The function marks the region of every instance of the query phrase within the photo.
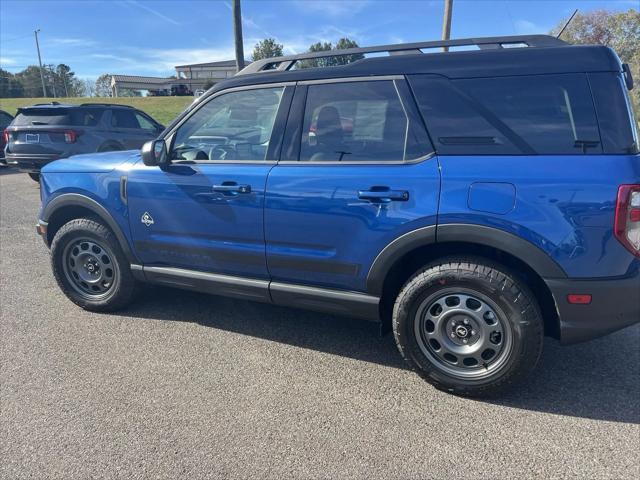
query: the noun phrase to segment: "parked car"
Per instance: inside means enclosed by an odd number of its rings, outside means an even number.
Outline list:
[[[633,78],[612,49],[601,46],[572,46],[549,36],[522,36],[418,43],[345,50],[344,55],[389,52],[395,54],[362,59],[346,65],[321,68],[298,68],[297,64],[337,53],[318,52],[256,61],[233,78],[217,84],[173,122],[159,138],[135,152],[84,155],[47,165],[42,171],[42,204],[37,229],[51,250],[54,277],[69,299],[87,310],[106,311],[126,307],[135,296],[138,284],[145,282],[365,318],[393,331],[398,348],[410,367],[440,389],[463,395],[488,395],[514,383],[534,368],[541,354],[545,334],[568,344],[596,338],[640,321],[640,161],[638,137],[627,93]],[[425,54],[419,49],[477,44],[481,49]]]
[[[5,139],[8,145],[6,149],[7,162],[15,164],[32,178],[38,181],[40,168],[51,161],[83,153],[138,149],[148,140],[156,137],[165,128],[146,113],[129,106],[109,104],[89,103],[78,105],[53,103],[39,104],[18,109],[16,117],[6,131]]]
[[[189,87],[188,85],[184,84],[176,84],[178,85],[173,85],[171,88],[171,96],[193,96],[193,92]]]
[[[4,133],[4,129],[10,124],[14,117],[8,113],[0,109],[0,131],[2,134],[0,137],[0,164],[6,165],[4,150],[6,144],[7,136],[9,136]]]

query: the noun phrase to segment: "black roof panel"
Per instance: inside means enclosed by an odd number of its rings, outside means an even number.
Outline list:
[[[602,46],[581,45],[579,46],[567,45],[554,47],[533,47],[511,48],[397,55],[367,58],[342,66],[293,70],[286,71],[270,70],[259,73],[239,75],[218,83],[210,92],[233,87],[264,83],[272,83],[350,77],[416,74],[437,74],[452,78],[473,78],[498,76],[550,74],[580,72],[621,71],[621,64],[613,49]]]

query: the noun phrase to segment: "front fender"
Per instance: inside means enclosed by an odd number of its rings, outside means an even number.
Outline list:
[[[46,173],[41,184],[43,205],[39,215],[39,221],[51,224],[57,215],[74,207],[85,209],[90,211],[102,219],[113,232],[127,257],[131,263],[138,263],[131,247],[128,217],[128,209],[120,194],[120,175],[78,173],[71,175],[67,173]]]

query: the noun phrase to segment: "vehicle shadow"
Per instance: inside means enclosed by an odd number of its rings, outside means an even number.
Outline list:
[[[355,359],[400,369],[406,368],[395,346],[392,334],[380,337],[377,325],[369,322],[259,303],[231,299],[161,287],[150,287],[145,289],[141,299],[120,314],[129,317],[162,320],[193,322],[205,326]],[[541,360],[533,375],[515,388],[496,398],[475,400],[504,406],[542,412],[601,420],[639,424],[640,418],[640,324],[606,337],[583,344],[563,347],[555,340],[547,339]]]
[[[0,176],[22,173],[16,168],[11,166],[1,165],[0,166]]]

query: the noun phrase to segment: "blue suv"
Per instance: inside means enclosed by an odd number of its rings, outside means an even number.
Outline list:
[[[203,95],[142,151],[81,155],[46,165],[42,170],[42,204],[37,229],[51,250],[53,272],[64,294],[87,310],[106,311],[127,306],[143,282],[357,317],[380,323],[382,331],[392,329],[399,349],[408,364],[436,387],[461,395],[488,395],[516,382],[537,365],[545,335],[569,344],[598,337],[640,321],[640,161],[638,137],[627,93],[634,80],[611,49],[600,46],[572,46],[547,35],[416,43],[342,50],[338,61],[325,61],[337,52],[319,52],[257,61]],[[424,53],[442,47],[466,47],[457,51]]]

